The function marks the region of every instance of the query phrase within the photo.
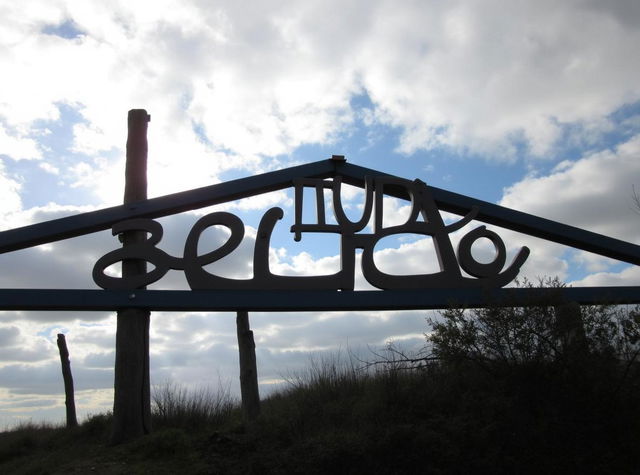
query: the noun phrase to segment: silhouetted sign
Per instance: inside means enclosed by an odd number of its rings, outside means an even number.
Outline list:
[[[338,289],[354,290],[356,250],[362,249],[362,274],[369,283],[380,289],[422,289],[488,287],[502,287],[515,278],[529,254],[529,249],[523,246],[505,270],[506,252],[504,242],[496,233],[481,226],[462,236],[455,253],[449,235],[469,223],[478,213],[477,207],[457,222],[446,225],[425,183],[418,180],[412,181],[388,176],[366,177],[365,200],[362,215],[357,221],[351,221],[344,211],[341,198],[342,177],[338,175],[332,180],[303,178],[294,180],[295,196],[295,223],[291,228],[295,240],[300,241],[305,232],[339,233],[341,241],[341,269],[336,274],[315,276],[287,276],[272,274],[269,268],[269,248],[271,235],[277,221],[283,218],[283,209],[276,207],[269,209],[263,216],[259,224],[253,256],[253,277],[249,279],[234,279],[212,274],[205,267],[232,253],[240,244],[244,236],[244,225],[240,218],[230,212],[214,212],[200,218],[189,232],[182,257],[174,257],[157,247],[163,235],[162,225],[152,219],[134,219],[121,222],[112,227],[114,236],[132,230],[145,231],[149,234],[146,240],[109,252],[97,261],[92,272],[95,283],[104,289],[132,289],[148,285],[159,280],[171,269],[183,271],[191,289],[320,290]],[[440,272],[412,275],[390,275],[377,268],[374,257],[375,245],[385,237],[407,233],[428,236],[433,240],[440,268]],[[385,187],[403,188],[411,199],[411,212],[403,224],[385,227],[383,221],[383,200]],[[104,272],[109,266],[128,259],[143,260],[155,267],[145,274],[122,278],[108,275]],[[198,246],[203,232],[213,226],[225,226],[230,232],[228,239],[215,250],[199,255]],[[490,240],[495,249],[495,256],[490,263],[481,263],[474,258],[471,251],[473,244],[482,237]],[[317,223],[302,223],[304,187],[315,189]],[[324,199],[324,189],[330,189],[332,196],[335,222],[327,223]],[[373,233],[363,232],[371,220],[373,213]]]

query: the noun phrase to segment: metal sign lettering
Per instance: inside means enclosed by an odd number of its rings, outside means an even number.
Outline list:
[[[269,248],[271,236],[276,223],[283,217],[283,209],[276,207],[269,209],[260,220],[253,256],[253,279],[232,279],[213,274],[203,268],[234,252],[244,237],[244,224],[236,215],[226,212],[213,212],[199,219],[190,231],[186,240],[182,258],[172,256],[157,247],[163,235],[162,225],[152,219],[134,219],[121,222],[111,227],[114,235],[136,230],[144,231],[150,235],[144,241],[109,252],[97,261],[93,270],[93,280],[104,289],[133,289],[148,285],[159,280],[171,269],[184,271],[189,286],[195,290],[235,289],[276,290],[354,290],[356,250],[362,249],[362,273],[369,283],[380,289],[414,289],[502,287],[515,278],[529,254],[529,249],[523,246],[508,267],[503,270],[506,260],[506,249],[503,241],[496,233],[481,226],[462,236],[455,253],[449,235],[469,223],[479,213],[476,207],[458,222],[446,225],[425,183],[419,180],[411,181],[389,176],[365,177],[365,201],[362,216],[358,221],[351,221],[345,214],[341,199],[341,177],[337,176],[332,180],[295,178],[295,223],[291,228],[295,240],[300,241],[304,232],[339,233],[341,240],[341,270],[335,274],[316,276],[287,276],[272,274],[269,268]],[[429,236],[433,240],[440,268],[437,273],[410,275],[390,275],[379,270],[374,259],[374,247],[383,237],[408,233]],[[383,200],[385,187],[403,188],[411,199],[411,212],[405,223],[387,227],[383,223]],[[155,267],[145,274],[125,278],[106,275],[105,270],[111,265],[130,259],[147,261]],[[198,246],[202,233],[211,226],[225,226],[230,232],[227,241],[217,249],[198,256]],[[305,187],[315,189],[317,223],[302,223],[303,193]],[[481,237],[490,240],[496,252],[492,262],[482,263],[473,258],[471,247]],[[331,190],[336,224],[327,223],[324,202],[324,189]],[[361,233],[371,220],[373,212],[373,233]]]

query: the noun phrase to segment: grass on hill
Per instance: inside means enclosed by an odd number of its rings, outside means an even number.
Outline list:
[[[637,310],[626,312],[583,309],[584,330],[579,339],[558,339],[558,316],[554,312],[501,310],[466,313],[451,310],[429,336],[437,359],[421,358],[416,362],[396,352],[390,358],[368,366],[340,356],[311,360],[305,372],[290,377],[287,388],[263,400],[261,417],[253,424],[244,424],[239,406],[227,392],[189,391],[172,384],[159,388],[154,398],[153,433],[130,443],[112,447],[106,445],[111,415],[94,415],[74,429],[28,424],[0,434],[0,473],[31,474],[95,473],[100,474],[267,474],[546,473],[635,473],[640,465],[640,364],[640,315]],[[548,327],[539,323],[549,317]]]
[[[562,388],[540,387],[537,393],[523,393],[506,381],[498,381],[463,366],[453,371],[433,363],[419,370],[370,371],[362,372],[333,363],[315,364],[309,373],[294,380],[288,389],[263,400],[260,420],[250,427],[243,423],[238,406],[225,399],[218,411],[211,411],[212,400],[197,392],[194,400],[176,408],[174,415],[154,411],[154,433],[139,440],[112,448],[106,445],[110,422],[110,414],[92,416],[75,429],[29,424],[0,434],[0,474],[52,474],[83,473],[116,474],[226,473],[230,474],[419,473],[626,473],[638,466],[639,414],[637,400],[605,400],[605,394],[562,394]],[[175,385],[170,396],[185,403],[188,393]],[[202,402],[200,417],[194,401]],[[213,395],[214,406],[221,400]]]

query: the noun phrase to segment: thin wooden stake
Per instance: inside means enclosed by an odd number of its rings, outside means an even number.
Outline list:
[[[149,368],[149,338],[150,312],[142,309],[128,308],[117,311],[117,319],[113,423],[110,443],[116,444],[139,437],[151,431],[150,389]],[[147,199],[147,128],[150,117],[145,110],[129,110],[128,119],[128,130],[124,204]],[[122,276],[127,277],[146,273],[146,262],[141,260],[125,260],[122,264]],[[142,231],[130,231],[122,234],[123,247],[146,240],[146,233]]]
[[[66,427],[76,427],[78,424],[76,414],[73,379],[70,365],[69,354],[64,334],[57,334],[57,346],[58,346],[61,363],[65,392],[66,420]]]
[[[256,420],[260,413],[260,401],[257,374],[257,368],[253,333],[250,329],[249,319],[247,311],[238,311],[236,320],[239,351],[240,375],[240,379],[242,406],[245,417],[247,421],[252,422]]]

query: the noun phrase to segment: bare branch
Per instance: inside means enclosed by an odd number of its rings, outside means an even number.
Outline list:
[[[638,214],[640,214],[640,197],[637,192],[635,186],[636,185],[632,185],[632,201],[633,199],[635,209],[633,210]]]

